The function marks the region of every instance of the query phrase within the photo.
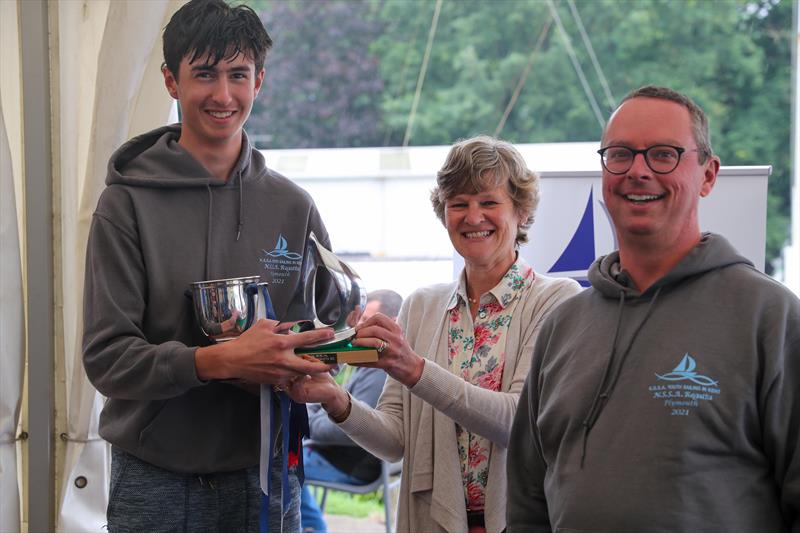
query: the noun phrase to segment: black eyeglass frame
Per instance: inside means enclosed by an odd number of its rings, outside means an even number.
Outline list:
[[[680,163],[682,155],[687,149],[679,146],[664,144],[657,144],[646,148],[637,150],[623,145],[611,145],[601,148],[597,152],[601,157],[601,164],[605,170],[612,174],[619,175],[624,174],[629,171],[633,164],[637,154],[642,154],[646,164],[652,171],[658,174],[667,174],[674,171]],[[673,149],[677,152],[678,156],[674,167],[667,171],[660,171],[653,168],[648,157],[647,152],[657,147],[665,147]],[[612,171],[606,165],[604,156],[605,152],[612,148],[623,148],[631,152],[632,156],[630,160],[630,164],[624,171]],[[705,152],[705,151],[695,148],[687,151]]]

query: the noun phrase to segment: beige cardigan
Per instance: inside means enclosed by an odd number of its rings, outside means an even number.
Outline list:
[[[457,287],[457,283],[435,285],[415,291],[405,302],[398,320],[412,349],[427,359],[421,379],[410,390],[389,376],[376,409],[354,399],[350,416],[340,426],[354,441],[378,457],[391,461],[403,460],[397,527],[398,533],[459,533],[468,531],[464,493],[454,420],[469,431],[487,437],[492,443],[484,514],[488,533],[500,533],[506,526],[506,450],[518,399],[529,370],[534,343],[544,317],[560,302],[580,291],[579,284],[569,279],[538,275],[523,296],[509,326],[506,344],[506,356],[500,392],[489,391],[468,383],[447,369],[447,341],[446,326],[447,306]]]

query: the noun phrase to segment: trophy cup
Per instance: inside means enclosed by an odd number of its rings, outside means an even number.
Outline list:
[[[312,231],[307,243],[299,287],[289,307],[289,318],[297,323],[292,328],[295,332],[330,326],[334,331],[334,338],[327,342],[296,349],[298,355],[309,355],[327,363],[354,363],[378,361],[378,354],[374,348],[355,347],[350,343],[355,333],[355,327],[366,304],[366,292],[360,278],[350,266],[322,245]],[[249,328],[255,320],[262,318],[276,319],[269,294],[268,284],[256,276],[249,276],[196,282],[191,284],[195,316],[204,334],[214,342],[225,342],[236,338]]]
[[[355,334],[355,327],[366,305],[366,292],[360,278],[350,266],[322,245],[313,232],[309,235],[301,282],[302,297],[295,299],[297,304],[310,319],[311,324],[299,322],[299,329],[309,329],[323,327],[331,327],[334,331],[334,338],[324,343],[296,349],[296,353],[310,355],[326,363],[357,363],[378,361],[378,352],[373,348],[354,347],[350,342]]]
[[[255,318],[257,305],[255,298],[260,279],[258,275],[235,278],[203,281],[191,284],[191,289],[196,320],[205,335],[216,343],[235,339],[251,326]]]

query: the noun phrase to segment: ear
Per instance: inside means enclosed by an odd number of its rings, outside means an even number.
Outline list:
[[[261,88],[265,74],[265,70],[263,67],[260,72],[256,75],[255,79],[254,92],[254,97],[257,96]]]
[[[524,223],[528,221],[532,215],[532,213],[527,215],[520,209],[517,208],[516,211],[518,227],[521,227]]]
[[[711,191],[715,184],[720,165],[720,159],[716,156],[711,156],[705,165],[703,180],[700,191],[700,197],[706,197]]]
[[[173,74],[165,64],[161,69],[163,75],[166,88],[170,96],[174,99],[178,100],[178,82]]]

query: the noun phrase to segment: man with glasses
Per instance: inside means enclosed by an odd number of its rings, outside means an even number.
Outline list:
[[[603,198],[616,228],[619,250],[598,259],[589,270],[592,287],[562,304],[544,323],[534,352],[532,369],[520,399],[508,451],[508,532],[591,531],[597,532],[648,531],[800,532],[800,301],[785,288],[758,271],[720,235],[699,232],[698,201],[712,191],[720,164],[711,147],[705,113],[687,97],[669,89],[649,86],[630,93],[612,115],[602,136]]]

